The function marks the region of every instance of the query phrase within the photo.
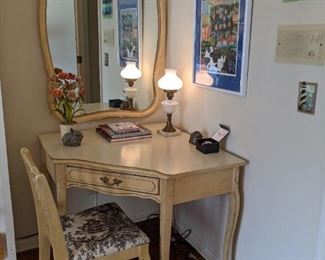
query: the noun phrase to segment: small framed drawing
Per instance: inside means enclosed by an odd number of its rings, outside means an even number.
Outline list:
[[[142,44],[142,9],[141,0],[118,0],[118,22],[119,56],[120,66],[125,67],[127,61],[132,61],[137,63],[137,67],[139,67],[141,54]]]
[[[306,82],[304,81],[299,83],[299,87],[298,104],[298,112],[308,113],[311,114],[315,114],[316,97],[318,84],[316,83]]]
[[[102,15],[104,19],[112,18],[113,14],[113,7],[112,0],[102,0]]]
[[[250,36],[251,14],[252,0],[196,0],[196,16],[194,58],[194,65],[193,80],[194,84],[244,96],[246,95],[246,84],[248,68],[249,44]]]

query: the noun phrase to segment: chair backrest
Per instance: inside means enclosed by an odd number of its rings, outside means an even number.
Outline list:
[[[32,158],[30,151],[26,148],[22,148],[20,151],[24,162],[33,193],[34,202],[36,210],[38,226],[39,237],[40,247],[43,245],[40,244],[49,244],[52,246],[54,259],[57,260],[68,260],[68,256],[62,228],[59,217],[55,202],[52,195],[48,182],[44,174],[40,173],[37,167]]]

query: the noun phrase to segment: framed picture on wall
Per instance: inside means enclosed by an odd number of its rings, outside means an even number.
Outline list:
[[[243,96],[246,96],[246,84],[248,68],[249,44],[250,36],[251,16],[252,0],[196,0],[196,13],[194,63],[193,82],[197,85],[206,87]]]
[[[102,0],[102,15],[104,19],[107,19],[112,18],[113,14],[113,7],[112,0]]]
[[[141,10],[142,10],[141,1],[139,0],[118,0],[118,23],[119,45],[119,58],[121,67],[125,67],[127,61],[137,62],[137,66],[139,67],[140,63],[142,39],[142,23],[141,19],[142,15]]]

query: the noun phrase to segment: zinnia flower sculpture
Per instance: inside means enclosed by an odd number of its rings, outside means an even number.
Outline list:
[[[51,83],[50,94],[52,95],[55,105],[54,111],[60,113],[63,119],[63,124],[74,124],[73,118],[74,119],[75,114],[86,111],[82,108],[83,100],[85,95],[85,91],[84,84],[80,76],[76,76],[75,74],[65,72],[61,69],[55,68],[55,76],[49,79]]]

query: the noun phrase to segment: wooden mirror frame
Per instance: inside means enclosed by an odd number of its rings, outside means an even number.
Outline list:
[[[157,81],[163,76],[165,67],[166,59],[167,19],[167,0],[156,0],[157,5],[158,25],[158,29],[157,46],[153,74],[153,92],[154,96],[150,105],[144,110],[137,111],[117,110],[112,110],[100,111],[89,113],[75,117],[75,121],[79,123],[108,118],[124,117],[139,118],[148,116],[158,109],[160,103],[164,96],[163,91],[158,86]],[[41,46],[46,69],[49,79],[55,75],[53,63],[48,41],[47,26],[47,0],[39,0],[39,27]],[[62,120],[61,115],[57,112],[54,111],[55,107],[52,96],[48,93],[48,103],[50,111],[52,112],[57,119]],[[50,84],[49,82],[48,88],[50,88]]]

